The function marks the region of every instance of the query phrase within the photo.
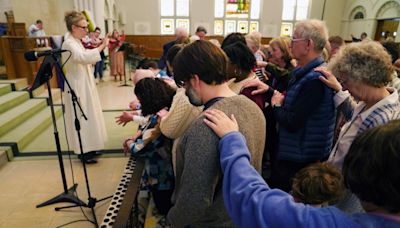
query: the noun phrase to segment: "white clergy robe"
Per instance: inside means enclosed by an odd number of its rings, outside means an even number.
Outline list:
[[[78,100],[88,120],[84,119],[81,112],[77,106],[76,106],[78,118],[79,119],[81,128],[80,133],[82,141],[83,151],[84,153],[104,149],[104,145],[107,139],[107,135],[106,131],[104,118],[97,90],[93,73],[92,64],[94,64],[102,58],[97,48],[93,49],[85,49],[79,39],[75,39],[70,33],[66,33],[62,49],[71,51],[72,55],[64,67],[66,71],[66,77],[72,88],[75,92],[78,98]],[[76,154],[80,154],[79,143],[77,134],[74,123],[75,118],[70,91],[66,84],[64,87],[64,96],[66,129],[67,137],[70,147]],[[62,56],[64,61],[68,58],[69,52],[64,52]]]

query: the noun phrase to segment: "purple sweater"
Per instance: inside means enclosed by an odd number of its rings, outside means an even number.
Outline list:
[[[369,227],[373,228],[378,227],[400,227],[400,224],[380,216],[369,214],[355,214],[350,217],[334,207],[317,208],[299,203],[295,203],[291,195],[278,189],[270,189],[263,179],[249,163],[250,157],[244,138],[239,132],[232,132],[224,136],[220,141],[219,145],[221,166],[223,174],[223,191],[224,203],[229,215],[238,227]]]

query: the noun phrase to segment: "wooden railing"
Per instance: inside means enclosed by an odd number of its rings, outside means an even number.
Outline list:
[[[0,52],[6,68],[7,79],[28,78],[28,84],[32,83],[42,60],[35,61],[29,62],[25,60],[24,55],[26,52],[35,50],[36,51],[41,51],[51,49],[52,42],[50,37],[37,37],[15,36],[2,36],[0,39]],[[54,76],[51,81],[51,86],[57,86],[57,80]]]
[[[162,55],[163,51],[163,45],[166,43],[175,39],[175,36],[171,35],[126,35],[126,41],[133,44],[144,47],[143,55],[147,57],[154,58],[158,58]],[[224,38],[223,36],[206,36],[206,40],[213,39],[217,39],[221,44]],[[261,39],[263,44],[268,44],[271,39],[272,38],[268,38],[265,37]]]

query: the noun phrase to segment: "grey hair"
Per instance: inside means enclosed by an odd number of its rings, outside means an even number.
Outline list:
[[[260,49],[262,37],[262,34],[260,32],[254,31],[246,35],[245,36],[246,41],[249,41],[256,46],[257,49]]]
[[[324,21],[313,19],[309,19],[311,20],[306,20],[300,21],[296,24],[294,30],[298,32],[300,34],[301,38],[311,39],[313,41],[315,46],[314,49],[317,53],[321,53],[324,48],[329,36],[328,34],[328,30],[326,25]]]
[[[328,68],[338,79],[349,79],[355,82],[363,82],[369,85],[379,88],[386,86],[392,79],[392,74],[394,69],[391,63],[391,57],[385,50],[381,44],[371,41],[361,42],[353,43],[343,46],[336,55],[329,63]]]

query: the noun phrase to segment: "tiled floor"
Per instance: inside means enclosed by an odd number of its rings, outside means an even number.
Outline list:
[[[65,205],[71,205],[64,203],[55,204],[36,209],[36,205],[41,203],[63,192],[63,187],[60,174],[59,164],[56,157],[44,159],[17,159],[0,168],[0,227],[14,228],[37,227],[57,227],[76,220],[85,219],[80,208],[67,209],[60,211],[55,211],[54,208]],[[87,166],[88,177],[92,196],[99,199],[114,194],[116,187],[119,182],[128,159],[129,158],[121,156],[119,157],[100,157],[97,164]],[[133,87],[117,87],[121,82],[115,82],[106,77],[106,82],[98,83],[98,89],[102,104],[103,110],[117,110],[126,109],[129,101],[133,99]],[[82,165],[76,158],[71,161],[76,183],[78,184],[77,192],[80,199],[86,202],[88,197]],[[100,225],[109,204],[110,200],[106,200],[96,205],[95,210],[97,219]],[[72,187],[71,172],[71,166],[68,158],[64,158],[65,169],[68,183],[68,187]],[[88,222],[76,222],[65,227],[96,227]],[[83,211],[91,218],[91,210],[83,207]]]

